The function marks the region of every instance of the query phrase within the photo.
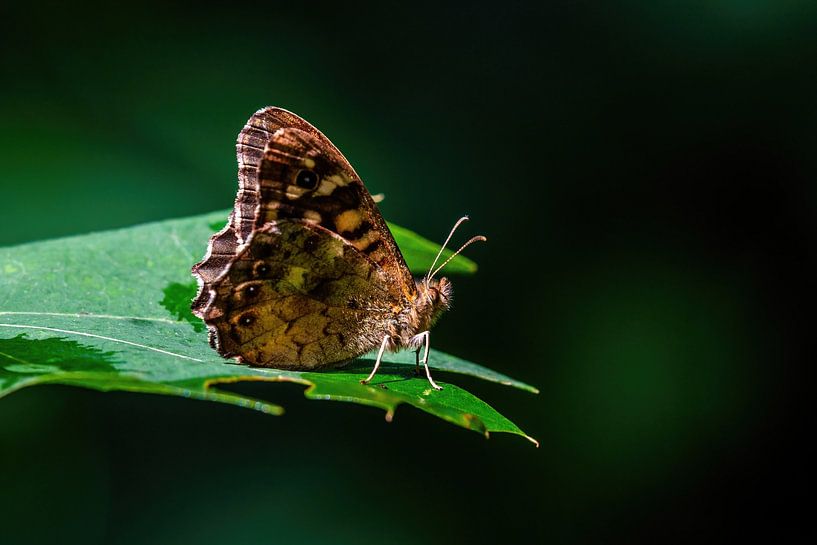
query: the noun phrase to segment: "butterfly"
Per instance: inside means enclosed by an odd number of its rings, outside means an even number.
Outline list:
[[[360,382],[369,383],[379,368],[384,351],[415,349],[417,370],[422,362],[428,382],[439,390],[428,368],[429,330],[451,304],[452,286],[448,278],[434,276],[465,247],[486,237],[473,237],[438,267],[434,268],[455,230],[467,217],[461,218],[455,225],[425,278],[414,279],[374,200],[346,158],[320,131],[299,116],[280,108],[269,107],[256,111],[238,135],[237,146],[239,190],[226,226],[211,237],[205,258],[192,268],[200,286],[191,310],[208,325],[210,343],[220,354],[251,365],[296,370],[308,370],[341,365],[378,348],[377,359],[370,375]]]

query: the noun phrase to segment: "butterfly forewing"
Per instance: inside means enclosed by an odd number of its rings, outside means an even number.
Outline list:
[[[297,128],[279,129],[266,144],[258,175],[260,191],[260,202],[256,219],[256,227],[282,219],[302,219],[319,225],[341,236],[394,279],[394,295],[403,306],[415,296],[414,283],[410,272],[393,238],[369,193],[342,155],[324,147],[319,137]]]
[[[313,136],[322,148],[328,153],[340,158],[350,172],[355,172],[337,148],[315,127],[297,115],[278,107],[268,107],[257,111],[248,121],[239,134],[236,145],[239,186],[234,217],[234,225],[239,240],[243,242],[248,238],[255,225],[255,216],[259,201],[258,172],[267,144],[278,130],[284,128],[295,128]]]

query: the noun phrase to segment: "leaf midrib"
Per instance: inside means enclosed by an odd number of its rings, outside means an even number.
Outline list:
[[[24,324],[12,324],[0,323],[0,327],[40,330],[99,339],[119,343],[160,353],[171,356],[202,363],[204,360],[172,352],[158,348],[113,337],[106,336],[84,332],[63,329],[44,326],[40,326]]]
[[[51,312],[29,311],[0,311],[0,316],[12,316],[16,315],[33,316],[67,317],[76,318],[92,318],[131,321],[134,320],[154,322],[176,325],[185,325],[185,323],[179,320],[173,320],[165,318],[144,317],[136,316],[102,314],[88,313],[71,313]]]

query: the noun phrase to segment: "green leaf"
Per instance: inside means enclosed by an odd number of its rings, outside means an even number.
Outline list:
[[[307,398],[348,401],[383,408],[389,420],[402,402],[463,427],[483,433],[504,432],[528,437],[512,422],[472,394],[446,381],[443,391],[433,391],[423,377],[414,377],[414,354],[405,352],[389,355],[371,386],[358,383],[371,369],[374,358],[368,354],[343,369],[321,372],[297,372],[248,367],[222,358],[209,347],[205,325],[190,312],[190,303],[197,289],[189,268],[203,256],[208,238],[223,221],[224,211],[207,215],[0,249],[0,397],[26,386],[42,384],[64,384],[104,391],[120,390],[181,396],[230,403],[278,415],[284,410],[274,404],[217,388],[219,384],[253,380],[294,382],[305,385]],[[429,365],[441,371],[463,374],[533,392],[537,389],[478,365],[432,349]],[[409,264],[427,268],[439,247],[407,230],[391,226]],[[459,255],[451,264],[450,272],[473,272],[477,266]]]
[[[389,223],[388,225],[412,272],[419,275],[425,274],[430,268],[439,249],[439,245],[424,238],[405,228]],[[474,274],[477,270],[477,264],[460,254],[446,265],[445,273],[450,275],[459,274]],[[453,254],[452,250],[446,248],[441,255],[438,265],[442,263]]]

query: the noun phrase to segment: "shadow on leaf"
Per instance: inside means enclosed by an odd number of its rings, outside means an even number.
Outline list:
[[[195,332],[203,332],[206,328],[204,322],[200,319],[192,314],[191,307],[191,301],[195,298],[197,291],[197,284],[194,280],[186,284],[174,282],[169,284],[163,289],[164,297],[159,303],[165,308],[179,321],[186,321],[192,324]]]
[[[226,220],[221,220],[223,221],[218,221],[212,222],[208,224],[209,228],[215,232],[219,232],[220,231],[226,226],[227,222]]]
[[[9,339],[0,339],[0,376],[6,379],[28,375],[50,374],[56,372],[115,372],[113,365],[117,362],[114,352],[107,352],[83,345],[75,341],[62,338],[29,339],[24,333]]]

